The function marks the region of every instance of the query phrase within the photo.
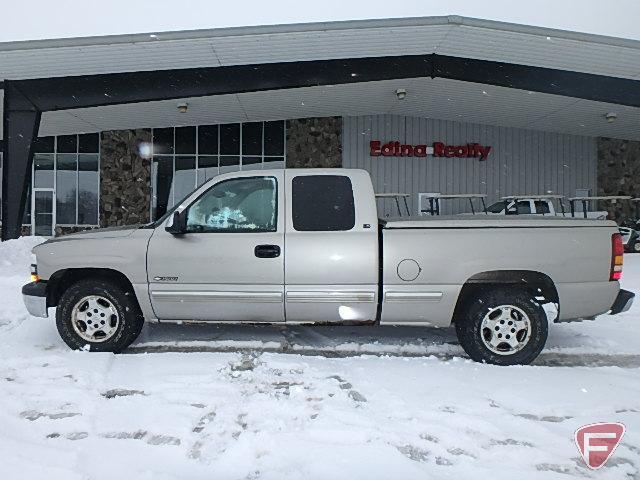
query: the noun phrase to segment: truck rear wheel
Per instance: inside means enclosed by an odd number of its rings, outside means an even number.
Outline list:
[[[459,342],[467,354],[475,361],[499,365],[529,364],[537,357],[544,347],[548,334],[548,320],[543,307],[533,294],[524,289],[511,287],[494,288],[488,286],[489,290],[478,293],[467,302],[455,324]]]
[[[127,292],[114,282],[100,279],[87,279],[78,282],[70,286],[61,297],[56,312],[56,323],[59,334],[67,345],[73,349],[82,349],[99,352],[121,352],[135,340],[141,331],[144,321],[142,314],[132,292]]]

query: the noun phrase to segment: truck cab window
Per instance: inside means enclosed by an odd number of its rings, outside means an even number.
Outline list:
[[[499,202],[495,202],[495,203],[486,208],[487,212],[492,213],[502,213],[504,209],[504,202],[500,201]]]
[[[292,183],[292,206],[293,228],[298,231],[342,231],[351,230],[355,224],[355,213],[353,191],[350,178],[342,175],[307,175],[294,177]]]
[[[517,214],[531,214],[531,206],[529,201],[518,201],[517,204]]]
[[[541,214],[549,214],[550,210],[548,202],[544,201],[535,201],[535,205],[536,213]]]
[[[187,215],[187,232],[272,232],[277,230],[277,186],[276,179],[272,177],[249,177],[229,180],[221,182],[215,185],[189,207]]]

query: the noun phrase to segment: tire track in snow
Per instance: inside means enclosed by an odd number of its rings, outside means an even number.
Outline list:
[[[249,347],[243,346],[240,341],[238,346],[207,344],[198,345],[188,344],[182,345],[178,343],[164,345],[155,343],[150,345],[140,344],[128,348],[123,354],[170,353],[253,353],[257,352],[268,353],[295,354],[309,356],[321,356],[329,358],[347,358],[367,355],[418,358],[434,357],[443,361],[448,361],[458,358],[468,360],[467,356],[462,353],[445,352],[433,350],[420,346],[423,350],[417,349],[412,345],[410,350],[402,350],[402,346],[396,346],[392,349],[367,349],[365,345],[359,345],[357,349],[351,350],[337,346],[327,348],[305,345],[297,345],[288,343],[278,346],[266,345],[260,348],[253,345]],[[626,354],[570,353],[554,352],[544,352],[531,364],[535,366],[556,367],[618,367],[628,369],[640,368],[640,355]]]

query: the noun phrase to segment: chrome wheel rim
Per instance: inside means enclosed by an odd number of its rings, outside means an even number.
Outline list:
[[[520,351],[526,346],[530,339],[531,333],[531,323],[529,318],[523,310],[513,305],[502,305],[491,309],[485,314],[482,320],[480,328],[480,336],[485,346],[491,351],[499,355],[512,355]]]
[[[94,343],[104,342],[110,339],[116,332],[120,324],[120,319],[117,311],[112,302],[103,296],[92,295],[84,297],[76,303],[72,311],[71,317],[73,329],[83,340]]]

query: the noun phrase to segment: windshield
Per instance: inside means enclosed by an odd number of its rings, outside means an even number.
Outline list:
[[[504,209],[504,202],[497,202],[487,207],[487,212],[492,213],[501,213]]]

